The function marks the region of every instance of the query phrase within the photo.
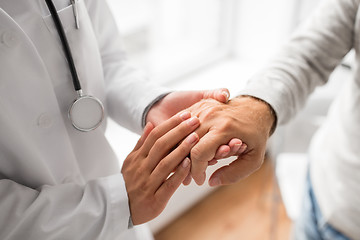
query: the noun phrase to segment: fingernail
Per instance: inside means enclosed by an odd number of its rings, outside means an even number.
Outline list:
[[[186,111],[187,112],[184,112],[180,114],[180,118],[183,120],[185,120],[191,117],[191,116],[190,112]]]
[[[230,151],[226,151],[222,153],[221,156],[222,158],[227,157]]]
[[[242,144],[235,144],[234,147],[233,153],[237,153],[240,149],[240,146],[241,148]]]
[[[247,145],[243,143],[239,149],[238,152],[240,154],[244,152],[247,148]]]
[[[230,97],[228,92],[226,91],[222,91],[222,95],[225,96],[226,100],[230,99],[228,98]]]
[[[187,168],[190,164],[190,160],[191,159],[187,158],[182,162],[182,167],[185,168]]]
[[[199,119],[197,117],[193,117],[187,120],[187,124],[190,126],[194,126],[198,124],[199,123]]]
[[[198,135],[194,132],[192,133],[187,137],[186,141],[190,144],[191,144],[195,143],[198,139]]]
[[[209,185],[213,187],[220,185],[221,185],[221,179],[218,177],[213,177],[215,178],[211,178],[209,182]]]

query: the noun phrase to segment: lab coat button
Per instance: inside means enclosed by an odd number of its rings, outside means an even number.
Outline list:
[[[19,43],[19,39],[14,32],[9,31],[5,31],[2,35],[1,42],[7,46],[7,47],[11,48],[16,47]]]
[[[38,121],[38,126],[44,128],[48,128],[52,126],[53,122],[51,117],[47,114],[43,114],[39,116]]]

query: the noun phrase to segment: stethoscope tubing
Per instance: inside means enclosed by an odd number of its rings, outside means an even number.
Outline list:
[[[64,29],[54,4],[51,0],[45,0],[50,12],[55,24],[57,30],[61,41],[63,46],[64,51],[69,67],[72,77],[74,87],[75,91],[77,91],[81,90],[81,86],[76,69],[75,64],[73,59],[68,41],[64,31]]]
[[[83,95],[80,83],[71,51],[64,29],[54,4],[51,0],[45,0],[51,14],[63,47],[64,51],[72,77],[74,88],[77,94],[77,98],[73,102],[69,109],[68,116],[74,128],[78,130],[83,132],[87,132],[95,129],[100,126],[104,118],[104,107],[101,101],[95,97],[88,95]],[[86,112],[79,110],[78,106],[83,106]],[[79,115],[82,115],[80,120]],[[86,120],[85,122],[82,120]],[[78,21],[77,24],[78,27]]]

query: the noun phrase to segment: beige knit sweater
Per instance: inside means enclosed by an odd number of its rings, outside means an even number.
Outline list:
[[[321,6],[309,20],[299,29],[277,57],[266,68],[252,79],[242,93],[252,95],[267,101],[275,110],[280,124],[287,123],[304,104],[306,100],[316,87],[327,83],[330,74],[350,50],[354,48],[356,55],[356,63],[352,79],[343,79],[344,86],[331,107],[326,122],[317,133],[312,142],[310,150],[310,170],[314,191],[325,219],[331,224],[346,235],[353,239],[360,239],[360,72],[358,66],[360,62],[360,21],[359,0],[324,0]]]

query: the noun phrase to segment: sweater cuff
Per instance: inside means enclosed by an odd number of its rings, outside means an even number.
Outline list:
[[[272,115],[274,120],[270,130],[269,135],[270,136],[274,133],[277,127],[277,116],[275,111],[273,107],[269,103],[262,99],[253,95],[247,94],[240,94],[239,97],[242,96],[247,96],[252,98],[267,105],[271,115]]]
[[[273,127],[274,131],[276,129],[277,125],[283,124],[287,122],[289,117],[284,117],[287,116],[283,114],[285,110],[283,104],[281,91],[276,91],[272,92],[267,89],[255,86],[253,87],[248,87],[237,93],[238,96],[245,95],[254,97],[263,101],[269,105],[276,119],[275,125]]]

